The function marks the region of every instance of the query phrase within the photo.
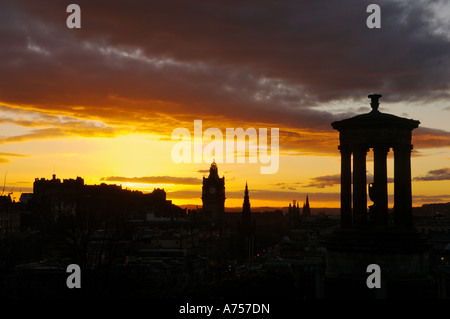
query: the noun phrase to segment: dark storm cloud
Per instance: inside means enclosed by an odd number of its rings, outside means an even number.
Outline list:
[[[324,188],[328,186],[340,185],[340,174],[335,174],[333,175],[327,175],[311,178],[311,182],[304,187],[311,187]]]
[[[433,148],[446,147],[450,147],[450,132],[442,130],[423,127],[420,127],[413,131],[413,143],[415,148]]]
[[[44,110],[54,110],[84,118],[101,119],[108,123],[126,122],[146,129],[149,121],[166,125],[158,127],[170,132],[174,125],[190,122],[195,118],[218,119],[232,128],[241,123],[260,123],[265,126],[309,129],[313,131],[331,131],[330,124],[338,115],[316,108],[320,103],[345,99],[361,100],[370,92],[377,91],[388,94],[390,101],[413,99],[431,100],[447,96],[449,87],[450,41],[445,36],[435,33],[436,28],[430,6],[434,2],[377,1],[382,9],[382,29],[371,30],[366,27],[366,8],[370,1],[351,0],[347,1],[183,1],[179,0],[159,1],[77,1],[81,8],[82,28],[71,30],[66,27],[66,8],[72,1],[42,0],[3,1],[0,5],[0,38],[2,45],[0,56],[4,62],[0,66],[0,101]]]
[[[305,187],[312,187],[321,188],[330,187],[336,185],[340,185],[341,182],[340,177],[341,176],[338,172],[338,174],[328,175],[319,176],[311,178],[310,179],[310,183],[304,186]],[[368,183],[372,183],[374,179],[374,177],[372,173],[367,173],[367,181]],[[388,183],[392,183],[394,182],[394,178],[388,176],[387,181]],[[351,176],[352,178],[353,181],[353,172]]]
[[[429,172],[424,176],[415,177],[414,180],[419,181],[435,181],[446,180],[450,180],[450,168],[445,167],[447,168],[443,168],[434,170],[427,171]]]
[[[108,43],[115,46],[141,47],[146,55],[167,56],[183,61],[201,61],[217,65],[248,69],[252,73],[275,79],[282,79],[288,83],[305,87],[306,92],[300,92],[296,98],[306,97],[305,102],[353,96],[359,90],[365,93],[375,89],[394,92],[400,96],[406,93],[418,95],[436,94],[435,90],[447,89],[450,83],[444,66],[449,66],[449,40],[440,36],[433,36],[433,18],[430,8],[431,2],[378,1],[382,11],[382,29],[372,31],[366,27],[366,7],[371,2],[355,0],[343,2],[339,1],[203,1],[189,2],[176,0],[172,1],[155,1],[144,3],[140,1],[80,1],[80,6],[87,9],[83,12],[84,28],[81,37],[92,39],[107,39]],[[47,18],[54,20],[58,15],[56,4]]]

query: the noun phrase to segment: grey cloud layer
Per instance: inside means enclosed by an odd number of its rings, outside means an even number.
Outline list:
[[[346,99],[360,100],[373,90],[387,93],[391,101],[411,99],[431,100],[449,96],[450,38],[436,32],[437,28],[445,30],[443,23],[436,25],[431,7],[436,1],[377,1],[382,9],[382,29],[370,30],[365,26],[367,1],[351,0],[344,2],[338,1],[183,1],[179,0],[161,1],[77,1],[82,10],[82,30],[68,30],[65,25],[67,1],[37,0],[3,1],[0,5],[0,38],[3,44],[0,53],[3,63],[0,67],[0,99],[5,102],[31,105],[42,110],[57,110],[74,113],[71,107],[81,105],[87,107],[76,112],[77,116],[100,118],[111,121],[130,120],[139,121],[143,116],[158,119],[159,114],[171,114],[184,120],[212,116],[243,123],[269,123],[273,125],[315,130],[330,130],[330,123],[340,115],[314,108],[322,102]]]

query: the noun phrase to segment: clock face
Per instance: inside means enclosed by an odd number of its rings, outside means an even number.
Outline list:
[[[210,187],[209,191],[210,191],[211,194],[215,194],[216,190],[214,187]]]

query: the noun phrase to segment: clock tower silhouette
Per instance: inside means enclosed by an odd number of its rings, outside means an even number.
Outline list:
[[[225,194],[224,177],[219,178],[217,165],[214,160],[210,167],[210,172],[208,177],[203,177],[202,198],[203,206],[202,210],[204,218],[211,223],[211,227],[217,229],[221,230],[223,221],[224,210]]]

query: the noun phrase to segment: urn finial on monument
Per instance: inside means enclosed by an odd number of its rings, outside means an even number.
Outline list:
[[[371,99],[371,106],[373,111],[377,111],[379,106],[379,98],[383,96],[380,94],[371,94],[367,97]]]

